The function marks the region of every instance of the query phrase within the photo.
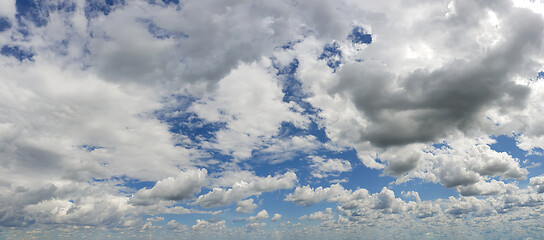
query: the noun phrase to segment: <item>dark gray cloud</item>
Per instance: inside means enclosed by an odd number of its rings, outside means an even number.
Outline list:
[[[368,141],[375,146],[384,147],[420,142],[430,142],[446,136],[453,129],[468,131],[478,127],[477,123],[483,110],[496,107],[504,111],[523,108],[530,91],[529,87],[515,83],[511,78],[520,72],[527,70],[527,66],[535,66],[535,62],[532,58],[533,53],[541,50],[542,44],[544,25],[541,17],[523,10],[514,10],[505,14],[502,36],[504,41],[489,49],[482,55],[476,55],[466,59],[455,59],[434,70],[430,70],[423,68],[415,70],[406,75],[396,76],[385,64],[371,60],[358,63],[346,64],[338,73],[339,84],[330,90],[330,94],[340,94],[353,101],[358,109],[371,123],[367,128],[357,130],[362,132],[360,141]],[[465,13],[461,11],[457,14],[482,14],[486,8],[482,8],[476,13]],[[472,22],[466,19],[462,21]]]
[[[26,205],[36,204],[42,201],[48,200],[52,198],[57,188],[54,184],[47,184],[43,186],[34,188],[28,188],[24,186],[18,186],[13,184],[11,190],[3,191],[0,195],[0,204],[3,208],[0,208],[0,226],[11,227],[17,227],[30,225],[34,223],[34,220],[26,218],[23,209]],[[10,195],[8,197],[2,195]]]

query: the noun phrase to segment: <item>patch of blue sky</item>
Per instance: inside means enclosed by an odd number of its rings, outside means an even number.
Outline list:
[[[207,155],[195,161],[199,167],[205,167],[209,174],[219,173],[224,171],[222,163],[231,162],[233,157],[222,152],[216,149],[204,149],[201,143],[206,142],[214,142],[217,132],[226,128],[227,122],[210,122],[201,118],[195,113],[188,110],[189,107],[199,99],[191,96],[177,94],[164,99],[165,107],[155,112],[154,115],[161,121],[168,124],[170,132],[186,137],[191,141],[180,142],[175,146],[204,150]]]
[[[505,135],[501,135],[499,136],[492,136],[492,138],[497,142],[495,143],[490,145],[491,149],[498,152],[505,152],[512,156],[513,157],[523,160],[526,156],[527,152],[517,147],[516,143],[515,136],[511,137]]]
[[[138,179],[128,178],[130,177],[124,176],[113,176],[115,177],[101,179],[99,178],[93,178],[91,182],[89,183],[96,182],[98,183],[103,182],[112,182],[116,183],[116,185],[124,188],[124,190],[120,192],[130,195],[141,189],[145,188],[150,189],[154,187],[156,183],[157,182],[151,181],[142,181]]]
[[[32,22],[39,27],[47,25],[49,14],[48,9],[45,4],[47,3],[43,1],[23,0],[16,0],[16,10],[17,12],[16,16],[19,22],[23,25],[22,19],[24,18]]]
[[[277,71],[276,75],[282,86],[282,91],[284,94],[282,101],[287,102],[294,102],[303,109],[302,114],[313,115],[317,115],[319,110],[313,107],[310,103],[304,99],[310,96],[303,91],[302,84],[295,76],[297,70],[299,65],[298,59],[294,59],[286,66],[281,66],[276,60],[272,58],[273,66]],[[294,111],[296,109],[290,109]]]
[[[162,0],[163,3],[168,4],[177,4],[175,5],[179,4],[179,0]]]
[[[159,39],[176,38],[186,38],[190,37],[186,34],[182,32],[172,32],[160,27],[150,19],[140,19],[140,22],[147,25],[148,32],[154,36],[154,37]]]
[[[152,224],[154,225],[166,225],[169,221],[174,220],[177,222],[190,226],[194,225],[197,219],[206,219],[210,217],[212,215],[208,214],[195,213],[192,213],[188,214],[168,214],[148,215],[144,215],[141,220],[146,220],[147,218],[156,217],[163,217],[164,219],[165,220],[158,222]]]
[[[86,3],[84,10],[85,11],[85,15],[88,19],[96,17],[102,15],[107,15],[117,6],[121,6],[125,4],[125,0],[87,0]]]
[[[315,155],[324,156],[333,158],[341,153],[329,150],[328,150],[323,147],[310,151],[307,149],[301,149],[289,152],[271,152],[267,151],[269,146],[264,146],[263,148],[252,151],[252,161],[253,165],[249,166],[259,175],[265,176],[272,173],[283,173],[286,169],[296,170],[297,175],[305,176],[303,181],[313,181],[305,177],[310,175],[310,170],[308,160],[308,156]],[[292,123],[285,122],[281,125],[279,133],[275,138],[285,140],[297,136],[301,137],[308,136],[315,136],[318,141],[322,143],[330,142],[330,140],[326,135],[325,130],[319,127],[317,123],[313,122],[310,123],[307,129],[296,128]]]
[[[452,148],[445,142],[440,142],[442,143],[438,143],[432,144],[433,147],[439,149],[448,148]]]
[[[310,135],[315,136],[317,140],[323,143],[329,142],[331,140],[327,136],[324,128],[320,127],[315,121],[311,121],[308,126],[308,128],[297,128],[293,123],[289,122],[283,122],[279,130],[278,138],[284,138],[298,136],[305,136]]]
[[[269,192],[263,193],[259,196],[254,198],[254,202],[261,204],[259,206],[252,215],[254,215],[259,211],[263,209],[267,210],[271,218],[275,213],[281,214],[282,216],[281,221],[286,221],[297,222],[299,217],[318,211],[323,211],[324,209],[329,207],[336,210],[337,203],[332,202],[322,201],[312,205],[308,206],[301,206],[293,202],[287,201],[284,200],[287,194],[292,193],[293,190],[280,190],[273,192]],[[327,185],[322,187],[328,187]]]
[[[372,43],[372,35],[366,32],[363,27],[357,26],[356,26],[348,36],[348,40],[350,40],[353,42],[351,43],[360,44],[368,44]]]
[[[414,201],[415,199],[411,197],[405,197],[400,194],[404,191],[405,192],[413,191],[418,192],[419,196],[422,201],[426,201],[430,200],[433,201],[439,199],[446,199],[451,196],[458,197],[459,195],[455,188],[446,188],[439,183],[428,182],[428,181],[421,179],[412,179],[412,180],[399,184],[392,184],[388,187],[396,193],[396,197],[400,197],[406,200]],[[394,179],[391,180],[394,181]]]
[[[173,99],[175,104],[155,112],[158,119],[168,124],[172,133],[179,134],[186,136],[195,143],[201,143],[203,140],[208,141],[215,138],[215,133],[220,130],[225,128],[227,124],[226,122],[210,122],[201,118],[195,113],[188,111],[188,107],[198,100],[192,96],[174,95],[170,97],[173,98],[165,101],[170,101]]]
[[[43,1],[25,0],[16,0],[16,9],[17,13],[16,16],[18,20],[20,25],[24,25],[24,21],[22,21],[23,18],[27,20],[32,22],[35,26],[40,27],[47,25],[50,12],[58,11],[59,12],[72,12],[75,10],[76,6],[74,2],[66,0],[62,1],[50,2]]]
[[[32,57],[33,59],[34,54],[29,50],[24,49],[19,46],[15,45],[16,46],[3,45],[0,51],[0,54],[10,57],[14,57],[20,61],[27,60],[33,61]]]
[[[10,18],[4,17],[0,17],[0,32],[3,32],[11,28],[12,26],[12,24],[10,20],[8,19]]]
[[[331,43],[333,44],[327,44],[324,46],[322,54],[318,57],[318,60],[324,60],[327,62],[327,66],[329,66],[335,73],[338,67],[339,68],[342,63],[342,52],[341,52],[339,44],[336,42]]]
[[[157,4],[174,5],[179,5],[180,3],[180,1],[178,0],[148,0],[146,1],[150,4]]]
[[[91,152],[98,149],[102,149],[104,147],[99,146],[89,145],[80,145],[82,146],[78,146],[82,149],[88,152]]]
[[[298,40],[294,41],[290,41],[280,47],[285,50],[291,49],[292,51],[294,46],[295,45],[299,43],[303,41],[301,40]]]
[[[537,78],[538,79],[544,79],[544,71],[540,71],[539,73],[538,71]]]
[[[182,134],[186,136],[196,143],[199,143],[203,141],[208,141],[214,138],[216,133],[220,130],[226,127],[227,124],[224,122],[208,122],[201,118],[199,118],[197,114],[189,112],[184,112],[175,117],[169,118],[160,118],[169,124],[171,132],[179,134]]]
[[[383,174],[381,170],[373,169],[367,167],[360,163],[356,155],[355,149],[344,153],[347,155],[353,155],[350,157],[344,157],[339,159],[344,159],[349,161],[352,165],[352,170],[344,173],[340,175],[340,179],[348,179],[348,181],[340,184],[346,189],[355,190],[361,188],[367,189],[371,193],[375,193],[381,191],[383,187],[387,187],[394,186],[390,184],[396,180],[392,177]]]
[[[293,101],[300,104],[303,100],[303,99],[307,97],[302,90],[302,84],[294,75],[298,69],[299,63],[298,59],[294,58],[293,61],[286,66],[282,66],[273,59],[272,59],[274,67],[277,71],[276,75],[280,81],[282,85],[282,90],[284,94],[283,101],[288,102]]]
[[[544,174],[544,167],[542,164],[544,161],[544,156],[542,148],[534,149],[533,154],[521,149],[517,145],[516,136],[499,135],[501,136],[494,136],[493,139],[495,139],[496,143],[489,145],[492,149],[498,152],[505,152],[512,156],[512,157],[520,159],[520,166],[523,167],[528,168],[529,172],[528,177],[529,178],[537,176]],[[519,185],[528,185],[528,181],[521,181]]]

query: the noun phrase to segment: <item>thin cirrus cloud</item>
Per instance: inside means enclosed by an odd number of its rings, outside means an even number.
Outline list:
[[[542,101],[544,97],[544,2],[524,0],[474,1],[457,0],[445,1],[276,1],[272,2],[147,0],[124,1],[88,0],[37,1],[13,0],[0,2],[0,231],[0,238],[60,238],[91,236],[95,238],[138,236],[157,239],[276,238],[288,239],[375,238],[449,238],[466,234],[463,229],[471,229],[473,238],[533,238],[541,236],[544,192]]]

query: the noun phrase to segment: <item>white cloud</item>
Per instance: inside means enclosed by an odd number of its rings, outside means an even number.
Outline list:
[[[493,177],[509,178],[522,180],[528,175],[528,170],[520,166],[520,160],[504,152],[497,152],[489,146],[497,142],[489,137],[468,138],[463,135],[453,135],[443,141],[444,146],[430,147],[423,144],[414,144],[399,148],[391,148],[384,152],[381,156],[389,162],[385,172],[398,176],[397,183],[403,182],[415,178],[419,178],[434,182],[440,183],[446,187],[459,187],[458,190],[464,189],[464,191],[468,190],[467,186],[470,186],[477,183],[482,186]],[[490,192],[486,193],[481,194],[490,194]],[[495,185],[500,183],[492,183]]]
[[[183,148],[174,146],[168,127],[146,113],[160,106],[155,97],[151,97],[152,92],[143,89],[134,91],[122,89],[113,84],[106,83],[92,74],[84,72],[71,66],[63,70],[55,66],[58,62],[47,59],[28,65],[1,65],[0,70],[4,84],[1,90],[2,108],[7,114],[2,119],[2,127],[10,134],[2,138],[2,144],[8,148],[2,153],[5,161],[14,162],[13,169],[1,168],[2,176],[13,180],[21,177],[13,175],[22,172],[34,172],[32,163],[39,156],[49,156],[49,161],[37,161],[43,165],[38,173],[30,175],[36,177],[58,173],[59,167],[66,177],[88,180],[92,178],[107,178],[120,175],[143,180],[158,180],[167,175],[175,174],[177,165],[189,165],[190,152]],[[22,181],[30,181],[32,177]]]
[[[339,202],[342,209],[349,212],[353,209],[356,211],[369,211],[372,209],[386,213],[400,213],[414,210],[417,204],[413,202],[406,202],[399,198],[396,198],[393,191],[385,187],[378,193],[371,194],[365,189],[358,189],[354,191],[344,189],[340,184],[334,184],[327,188],[318,187],[314,189],[308,186],[297,187],[294,192],[286,196],[285,201],[289,201],[308,206],[319,202],[325,200],[329,202]]]
[[[296,188],[293,193],[288,194],[284,200],[294,202],[298,204],[309,206],[324,200],[331,201],[335,201],[335,199],[346,194],[347,191],[339,184],[334,184],[329,187],[325,188],[321,187],[318,187],[314,189],[309,186],[304,186]]]
[[[164,221],[164,217],[149,217],[151,218],[147,218],[146,221],[155,222],[159,222]]]
[[[266,223],[262,222],[263,223],[255,222],[251,222],[253,223],[249,223],[245,225],[245,228],[249,231],[255,231],[259,230],[263,227],[266,226]]]
[[[530,183],[535,187],[536,187],[536,191],[539,193],[544,193],[544,176],[537,176],[539,177],[534,177],[530,179]]]
[[[236,212],[245,213],[252,213],[258,206],[259,205],[255,204],[253,199],[251,198],[249,199],[240,201],[235,205],[237,206],[235,210]]]
[[[15,4],[15,0],[5,0],[7,1],[2,1],[0,4],[0,16],[12,18],[14,18],[15,13],[16,11]]]
[[[215,233],[226,229],[226,224],[225,220],[211,222],[209,221],[198,219],[195,224],[190,228],[194,231],[200,232]]]
[[[490,182],[478,182],[474,184],[466,186],[462,186],[456,187],[459,193],[464,196],[487,195],[491,195],[502,194],[513,188],[518,188],[511,184],[506,184],[503,182],[492,179]]]
[[[270,217],[267,211],[266,210],[262,210],[254,216],[250,216],[248,219],[248,221],[252,222],[256,222],[264,220]]]
[[[351,171],[352,170],[350,162],[346,160],[340,159],[325,159],[321,157],[317,156],[310,156],[311,163],[313,164],[309,166],[313,169],[312,175],[315,177],[320,178],[328,177],[330,173],[331,174],[337,174],[343,172]]]
[[[312,213],[306,218],[309,220],[318,220],[323,221],[332,219],[333,217],[331,208],[326,208],[323,212],[320,211]]]
[[[150,205],[162,200],[178,201],[193,198],[195,193],[199,193],[202,187],[208,183],[207,176],[207,169],[196,169],[182,172],[176,177],[171,177],[158,181],[153,188],[149,189],[145,188],[138,190],[131,199],[130,202],[136,205]]]
[[[226,154],[232,155],[238,159],[246,159],[251,157],[253,150],[259,149],[268,142],[270,138],[278,134],[282,122],[291,122],[300,128],[308,121],[299,114],[290,110],[294,103],[282,102],[283,94],[280,84],[274,79],[269,61],[263,60],[250,65],[242,64],[219,82],[216,91],[204,96],[205,100],[199,101],[189,109],[205,120],[212,122],[227,122],[227,127],[216,132],[216,140],[212,146]]]
[[[127,198],[108,194],[101,196],[96,196],[92,195],[86,196],[76,196],[75,200],[71,201],[67,199],[59,198],[54,198],[45,200],[35,203],[29,203],[22,209],[24,213],[25,218],[30,219],[39,223],[48,224],[67,224],[82,225],[116,227],[129,227],[138,222],[136,218],[125,215],[136,210],[133,206],[127,204]]]
[[[234,184],[231,188],[226,190],[223,188],[213,188],[213,190],[205,194],[201,195],[196,199],[195,203],[207,208],[222,206],[227,206],[235,202],[254,195],[259,195],[263,192],[269,192],[281,189],[288,189],[292,188],[297,180],[296,174],[292,172],[287,172],[282,175],[278,175],[274,177],[268,176],[266,178],[262,177],[248,183],[248,182],[241,181]]]
[[[167,225],[172,231],[177,232],[187,232],[188,230],[188,229],[187,225],[183,224],[180,223],[174,220],[172,220],[168,222]]]
[[[271,219],[273,221],[277,221],[281,219],[282,217],[282,215],[277,213],[276,214],[275,213]]]

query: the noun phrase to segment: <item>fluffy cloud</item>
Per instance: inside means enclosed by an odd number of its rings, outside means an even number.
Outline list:
[[[321,187],[318,187],[314,189],[309,186],[304,186],[296,188],[293,193],[288,194],[284,200],[294,202],[298,204],[309,206],[324,200],[333,201],[338,197],[346,194],[346,190],[339,184],[334,184],[329,187],[325,188]]]
[[[54,224],[68,224],[92,226],[105,226],[111,228],[121,228],[135,226],[142,220],[131,216],[126,216],[130,212],[138,212],[139,210],[127,203],[129,198],[117,195],[117,190],[110,184],[98,184],[94,186],[86,184],[60,183],[56,185],[51,185],[38,189],[40,196],[39,201],[29,198],[37,190],[27,189],[21,187],[16,191],[20,192],[15,195],[26,199],[18,202],[4,202],[6,207],[7,212],[3,213],[4,224],[10,224],[15,226],[25,225],[29,223]],[[20,210],[12,211],[17,208],[19,206]]]
[[[275,213],[271,219],[273,221],[277,221],[281,219],[282,215],[277,213],[276,214]]]
[[[209,221],[197,219],[195,224],[190,228],[194,231],[199,232],[216,233],[226,229],[226,227],[225,220],[217,221]]]
[[[535,187],[538,193],[544,193],[544,176],[537,176],[539,177],[534,177],[530,179],[530,183]]]
[[[540,60],[537,53],[542,51],[542,18],[524,9],[513,8],[507,0],[493,5],[455,1],[449,5],[437,2],[432,4],[417,2],[401,9],[394,8],[383,14],[384,19],[407,23],[397,28],[383,27],[383,23],[371,18],[365,19],[376,39],[361,51],[365,61],[354,61],[350,59],[342,59],[343,64],[334,74],[326,70],[324,62],[316,61],[320,51],[304,54],[306,50],[320,47],[317,41],[309,39],[298,46],[300,66],[297,75],[314,95],[308,99],[315,106],[320,108],[328,136],[334,141],[355,146],[361,159],[368,167],[383,168],[384,164],[377,162],[377,158],[388,162],[388,173],[398,176],[417,167],[422,154],[398,155],[394,158],[382,158],[390,149],[406,147],[412,144],[436,142],[460,132],[469,136],[493,129],[492,122],[486,118],[491,110],[500,113],[501,117],[525,107],[533,89],[516,79],[528,77],[527,73],[539,68]],[[425,9],[425,17],[416,19],[404,19],[400,11],[417,11]],[[338,43],[343,53],[354,49],[354,45],[346,40],[338,39]],[[454,41],[460,37],[476,40],[474,45],[467,45],[462,41]],[[369,4],[368,11],[379,10],[381,4]],[[441,31],[445,27],[451,30],[447,34]],[[476,175],[466,181],[476,181]],[[520,25],[527,26],[527,29],[518,29]],[[404,41],[408,35],[411,41]],[[419,26],[427,26],[423,31]],[[418,54],[410,54],[415,49]],[[503,62],[497,59],[509,59]],[[514,131],[523,131],[516,127]]]
[[[508,191],[508,189],[516,188],[514,185],[506,184],[504,182],[493,180],[489,182],[480,182],[467,186],[459,186],[458,191],[461,195],[465,196],[484,195],[493,195],[500,194],[504,193]]]
[[[188,229],[187,225],[182,224],[174,220],[172,220],[167,223],[168,228],[175,232],[187,232],[188,230]]]
[[[273,177],[269,176],[257,179],[248,183],[248,182],[241,181],[234,184],[231,188],[226,190],[223,188],[215,188],[211,191],[203,195],[201,195],[196,199],[195,203],[207,208],[222,206],[227,206],[235,202],[254,195],[259,195],[263,192],[268,192],[280,189],[288,189],[294,187],[294,183],[298,180],[296,174],[292,172],[287,172],[284,174]]]
[[[237,206],[235,210],[236,212],[245,213],[252,213],[258,206],[259,205],[255,204],[253,199],[251,198],[249,199],[240,201],[235,205]]]
[[[341,204],[342,209],[365,209],[367,210],[374,209],[385,212],[395,213],[408,211],[414,209],[415,203],[411,202],[405,202],[401,199],[395,197],[395,193],[391,190],[384,187],[380,192],[371,194],[365,189],[358,189],[354,191],[345,189],[338,183],[326,188],[318,187],[314,189],[308,186],[297,187],[293,193],[286,196],[285,200],[308,206],[324,200],[331,202],[337,202]]]
[[[255,231],[259,230],[263,227],[266,226],[266,223],[252,222],[253,223],[249,223],[245,225],[246,230],[252,232],[250,231]]]
[[[258,213],[258,214],[254,216],[250,216],[248,219],[248,221],[252,222],[256,222],[261,221],[265,219],[269,218],[269,215],[267,211],[265,210],[263,210]]]
[[[146,221],[155,222],[159,222],[164,221],[164,217],[150,217],[152,218],[147,218]]]
[[[332,174],[344,172],[351,171],[351,165],[349,161],[341,159],[324,159],[318,156],[309,156],[312,163],[310,166],[313,170],[312,174],[314,177],[321,178],[327,177],[330,174]]]
[[[217,90],[205,98],[210,99],[200,101],[193,105],[190,109],[206,120],[212,122],[227,122],[226,128],[220,130],[215,134],[216,139],[213,147],[237,158],[244,159],[251,157],[253,150],[258,149],[267,144],[271,137],[277,135],[282,122],[292,122],[297,126],[302,127],[308,121],[299,114],[290,110],[294,103],[287,103],[282,101],[283,93],[279,84],[272,76],[270,62],[262,60],[262,62],[249,65],[242,64],[218,83]]]
[[[467,191],[470,185],[474,192],[476,183],[480,189],[490,178],[497,177],[523,180],[528,175],[528,170],[524,168],[520,165],[520,160],[504,152],[497,152],[489,146],[497,142],[489,137],[468,138],[457,135],[453,135],[440,145],[436,146],[428,146],[421,144],[414,144],[403,147],[390,148],[380,155],[384,159],[388,160],[389,164],[386,168],[386,172],[399,177],[397,183],[410,180],[412,178],[421,178],[433,182],[440,183],[446,187],[457,187],[460,192],[462,188]],[[502,184],[504,183],[493,182],[494,188],[497,189],[497,184]],[[486,193],[481,194],[490,194],[490,192]],[[488,187],[492,185],[487,184]]]
[[[306,218],[309,220],[318,220],[323,221],[328,220],[333,218],[332,211],[332,209],[331,208],[327,208],[322,212],[320,211],[312,213]]]
[[[0,16],[6,17],[10,17],[10,18],[14,17],[16,10],[15,5],[15,1],[5,1],[1,3],[0,8]]]
[[[159,200],[165,200],[176,201],[193,198],[195,193],[199,193],[202,187],[208,183],[207,178],[207,173],[206,169],[198,169],[194,170],[189,170],[181,173],[176,177],[171,177],[158,181],[153,188],[149,189],[145,188],[138,190],[131,199],[130,202],[136,205],[149,205],[154,203]]]

